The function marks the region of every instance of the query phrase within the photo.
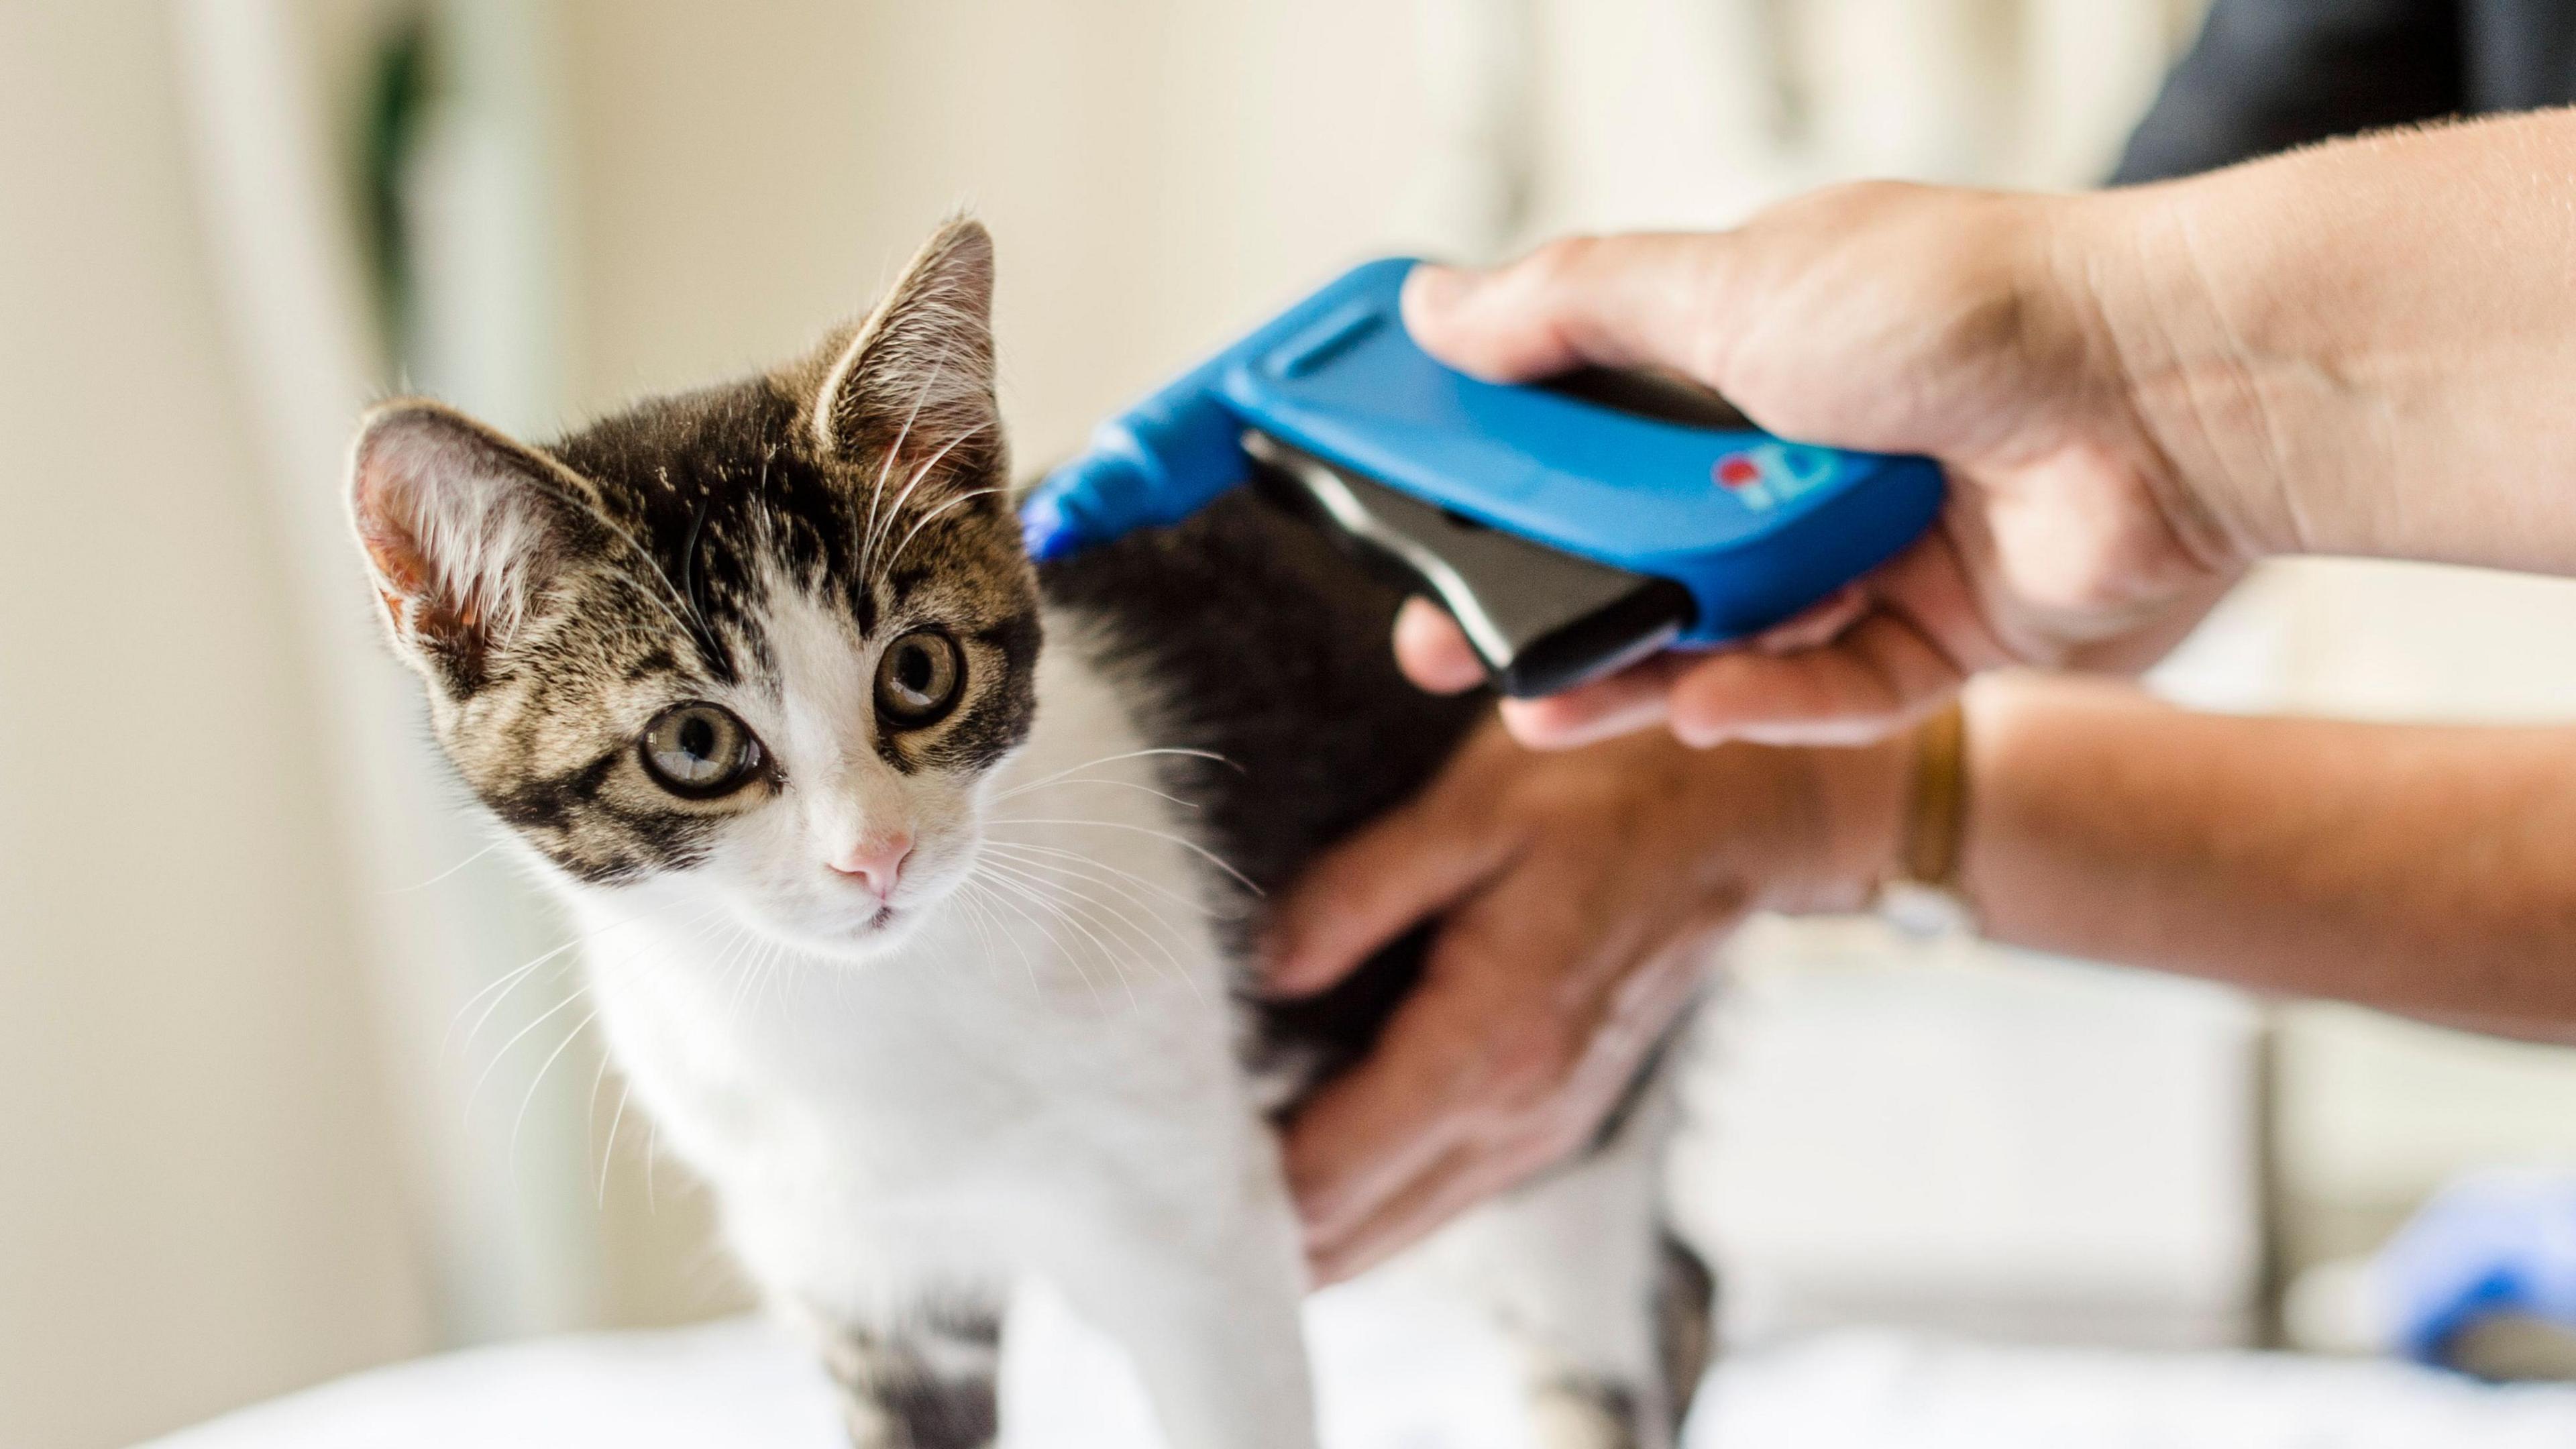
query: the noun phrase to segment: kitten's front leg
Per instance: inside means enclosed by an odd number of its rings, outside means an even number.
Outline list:
[[[1125,1345],[1155,1406],[1169,1449],[1314,1449],[1312,1388],[1299,1308],[1307,1286],[1297,1220],[1272,1156],[1265,1154],[1247,1189],[1172,1194],[1134,1202],[1088,1238],[1059,1276],[1078,1313]]]
[[[998,1440],[998,1375],[1001,1322],[999,1312],[950,1304],[904,1317],[900,1323],[866,1327],[810,1322],[821,1346],[823,1360],[841,1392],[852,1449],[990,1449]]]

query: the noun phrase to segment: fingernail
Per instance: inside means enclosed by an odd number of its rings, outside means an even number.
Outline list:
[[[1403,298],[1408,307],[1426,309],[1436,312],[1452,310],[1462,303],[1477,284],[1477,275],[1462,269],[1431,263],[1424,263],[1416,266],[1406,279]]]
[[[1725,743],[1731,734],[1725,725],[1712,723],[1685,723],[1677,720],[1671,728],[1675,738],[1689,748],[1703,750]]]
[[[1296,984],[1301,974],[1302,963],[1293,946],[1264,943],[1256,957],[1255,991],[1264,998],[1287,998],[1297,995]]]
[[[1498,709],[1509,733],[1524,747],[1538,751],[1555,751],[1575,748],[1593,741],[1595,721],[1578,717],[1569,719],[1561,710],[1548,708],[1546,700],[1528,701],[1504,699]]]

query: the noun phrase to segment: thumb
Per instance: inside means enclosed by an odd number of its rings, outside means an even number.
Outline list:
[[[1508,850],[1496,831],[1481,827],[1481,816],[1462,816],[1453,804],[1443,809],[1444,791],[1436,787],[1427,795],[1371,824],[1315,861],[1278,906],[1263,953],[1265,987],[1290,996],[1323,992],[1350,974],[1378,950],[1473,890],[1496,869]]]
[[[1416,267],[1404,286],[1403,309],[1409,332],[1433,356],[1472,374],[1500,382],[1552,376],[1582,366],[1658,368],[1713,387],[1718,381],[1707,374],[1708,339],[1720,320],[1713,305],[1734,241],[1729,233],[1708,234],[1640,234],[1558,240],[1498,269],[1459,269],[1427,263]]]

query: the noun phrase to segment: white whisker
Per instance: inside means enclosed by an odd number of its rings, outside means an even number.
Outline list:
[[[496,840],[483,848],[469,855],[452,866],[415,885],[388,889],[383,893],[389,895],[410,893],[430,888],[450,878],[486,856],[501,848],[504,842]]]
[[[947,352],[944,348],[942,354],[925,376],[922,386],[912,403],[894,441],[882,459],[879,472],[872,488],[869,517],[863,532],[863,546],[858,575],[862,580],[870,578],[866,565],[873,556],[878,537],[878,506],[884,495],[885,483],[895,460],[900,455],[925,401],[942,376],[948,360]],[[837,387],[827,388],[823,395],[825,407],[836,400]],[[827,424],[827,446],[838,446],[838,440],[829,437]]]
[[[747,956],[756,939],[750,929],[737,927],[735,935],[708,970],[710,975],[729,980],[731,984],[726,1011],[728,1025],[738,1026],[742,1011],[747,976],[734,968]]]
[[[596,1188],[595,1208],[604,1210],[605,1197],[614,1160],[614,1150],[617,1143],[618,1133],[631,1096],[632,1082],[621,1074],[621,1096],[612,1118],[611,1127],[602,1153],[600,1176]]]
[[[1008,855],[1040,854],[1104,871],[1187,909],[1200,916],[1212,916],[1216,913],[1204,902],[1152,880],[1144,875],[1082,853],[1061,847],[1022,841],[987,840],[982,849],[1002,851]]]
[[[576,990],[561,1001],[526,1024],[497,1051],[477,1079],[467,1098],[468,1111],[494,1071],[515,1045],[547,1021],[583,999],[583,992]]]
[[[459,1006],[442,1041],[441,1050],[445,1050],[454,1036],[456,1024],[486,996],[498,990],[504,998],[538,966],[617,929],[642,924],[652,916],[671,908],[667,906],[646,912],[642,917],[621,919],[575,936],[483,986]],[[465,1035],[469,1045],[502,1002],[496,997]],[[716,913],[719,908],[712,908],[672,928],[685,929],[697,925]]]
[[[1196,748],[1162,747],[1132,750],[1103,756],[1061,769],[1033,781],[1024,782],[1001,792],[994,797],[995,803],[1097,766],[1152,756],[1179,756],[1201,759],[1240,770],[1240,766],[1220,753]]]
[[[1106,1010],[1106,1004],[1096,983],[1082,966],[1077,953],[1072,950],[1040,921],[999,888],[1008,883],[993,875],[985,883],[993,888],[992,899],[1019,917],[1062,954],[1066,962],[1071,965],[1093,1000],[1095,1010]],[[989,869],[990,862],[978,862],[977,875]]]
[[[594,1081],[585,1101],[584,1125],[585,1129],[585,1160],[586,1168],[597,1147],[596,1109],[599,1096],[611,1058],[610,1052],[603,1047],[594,1074]],[[604,1179],[605,1166],[603,1162],[602,1173]],[[604,1197],[604,1180],[601,1189]]]
[[[1045,991],[1039,980],[1034,963],[1025,946],[1010,934],[1007,927],[999,922],[985,898],[988,888],[970,877],[961,881],[956,899],[971,913],[970,920],[976,932],[979,950],[989,963],[995,964],[994,936],[997,931],[1003,939],[1009,940],[1021,957],[1033,997],[1043,1004]]]
[[[526,1116],[546,1075],[553,1065],[582,1033],[598,1017],[599,1011],[595,1008],[569,1031],[564,1039],[544,1061],[531,1081],[513,1124],[509,1148],[510,1160],[515,1161],[518,1144]]]
[[[881,570],[881,576],[890,576],[911,543],[927,525],[945,513],[977,498],[1002,493],[1003,489],[995,486],[967,491],[933,508],[915,523]]]
[[[1121,951],[1111,946],[1057,892],[1062,889],[1055,883],[1005,864],[987,861],[986,865],[995,872],[996,883],[1021,889],[1040,901],[1099,949],[1103,959],[1118,976],[1132,1007],[1140,1004],[1132,982],[1124,970]],[[1115,931],[1104,923],[1102,929]]]
[[[1050,781],[1042,785],[1016,787],[995,797],[995,803],[1035,789],[1060,788],[1082,785],[1104,786],[1134,790],[1165,801],[1179,808],[1198,811],[1199,805],[1154,787],[1137,782],[1105,777],[1074,776]]]
[[[1174,975],[1198,995],[1198,985],[1167,939],[1147,929],[1118,907],[1060,880],[1034,874],[1040,870],[1073,875],[1063,867],[1024,861],[1017,868],[1024,877],[1038,880],[1071,901],[1113,935],[1130,937],[1160,953]],[[1167,931],[1176,930],[1173,924],[1142,902],[1136,902]],[[1114,883],[1076,875],[1074,879],[1115,889]],[[1152,961],[1141,962],[1153,970]]]
[[[1046,990],[1027,944],[1011,931],[1008,922],[1001,919],[1000,910],[1009,903],[1002,901],[997,890],[988,883],[977,882],[970,879],[967,883],[975,889],[979,898],[979,907],[990,913],[997,934],[1010,943],[1022,962],[1034,995],[1042,1002],[1046,999]],[[1081,973],[1077,963],[1077,972],[1094,998],[1096,1008],[1099,1003],[1097,988]],[[1048,939],[1043,927],[1031,922],[1032,926]]]
[[[1162,912],[1153,900],[1123,880],[1091,873],[1083,867],[1089,862],[1074,862],[1005,855],[1004,859],[1012,862],[1020,868],[1062,877],[1114,893],[1118,900],[1143,912],[1165,935],[1154,937],[1159,945],[1166,936],[1179,937],[1185,929]],[[1105,909],[1112,909],[1108,902],[1097,902]]]
[[[1256,895],[1265,894],[1258,885],[1206,847],[1172,832],[1120,822],[1072,818],[1004,817],[986,822],[990,825],[1015,824],[1091,827],[1130,831],[1166,840],[1189,850],[1228,875]]]
[[[456,1026],[485,996],[498,992],[466,1033],[465,1041],[469,1046],[496,1010],[528,975],[546,962],[575,949],[581,942],[576,938],[552,949],[488,983],[459,1007],[442,1039],[441,1052],[445,1051],[454,1037]]]
[[[912,476],[887,512],[887,532],[891,530],[892,522],[932,470],[962,442],[988,429],[989,424],[979,423],[953,437],[913,470]],[[863,557],[861,577],[872,583],[885,575],[872,575],[866,572],[868,560]],[[899,560],[902,551],[899,547],[884,573],[890,575],[893,562]],[[908,533],[905,542],[911,541]]]

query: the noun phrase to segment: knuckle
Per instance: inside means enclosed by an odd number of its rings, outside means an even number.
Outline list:
[[[1821,188],[1806,199],[1804,207],[1818,221],[1830,224],[1854,221],[1894,209],[1923,192],[1924,188],[1917,183],[1881,178],[1867,178],[1840,182]]]
[[[1587,235],[1574,235],[1554,239],[1531,253],[1523,264],[1524,274],[1531,285],[1540,291],[1554,291],[1587,272],[1601,245],[1600,238]]]
[[[1844,182],[1832,188],[1842,203],[1851,206],[1882,206],[1919,193],[1923,189],[1919,184],[1888,178],[1864,178]]]
[[[1567,1160],[1584,1150],[1592,1140],[1598,1125],[1586,1115],[1568,1112],[1556,1114],[1533,1136],[1532,1149],[1536,1167],[1548,1166]]]
[[[1497,959],[1496,934],[1485,910],[1471,910],[1452,917],[1439,925],[1429,965],[1430,972],[1442,976],[1460,976],[1487,971]]]
[[[1497,1063],[1503,1058],[1474,1032],[1446,1030],[1418,1039],[1413,1055],[1413,1079],[1409,1093],[1416,1101],[1438,1105],[1440,1110],[1452,1110],[1491,1094],[1501,1074]]]
[[[1516,1037],[1504,1051],[1495,1082],[1506,1106],[1519,1113],[1537,1109],[1555,1101],[1573,1078],[1586,1050],[1580,1034],[1554,1022],[1544,1027],[1527,1031]]]

